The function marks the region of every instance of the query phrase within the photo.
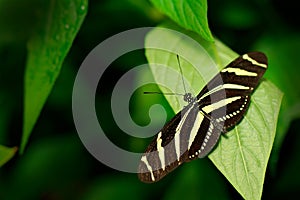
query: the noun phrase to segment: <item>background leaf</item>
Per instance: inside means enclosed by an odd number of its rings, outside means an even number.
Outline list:
[[[125,197],[123,196],[130,196],[130,199],[135,200],[143,199],[145,195],[145,193],[140,189],[142,189],[141,185],[137,182],[135,178],[126,176],[122,177],[116,176],[105,176],[100,178],[92,184],[92,186],[88,192],[86,193],[87,195],[83,197],[83,199],[88,200],[97,200],[101,197],[105,197],[107,199],[121,199]]]
[[[207,1],[205,0],[193,1],[195,0],[187,0],[183,1],[179,0],[171,0],[173,1],[165,0],[150,0],[154,5],[165,14],[177,23],[186,29],[194,31],[202,36],[206,40],[213,41],[213,37],[208,26],[207,13]]]
[[[63,136],[57,136],[49,138],[47,137],[37,142],[35,142],[31,145],[23,156],[15,163],[19,164],[14,166],[14,173],[10,177],[6,177],[5,174],[1,174],[5,181],[0,182],[0,195],[2,199],[45,199],[57,196],[59,196],[63,199],[73,199],[79,196],[81,184],[86,181],[86,178],[90,169],[82,163],[89,163],[89,158],[83,150],[80,141],[76,140],[75,135],[67,134]],[[14,192],[16,188],[18,188],[18,192]],[[25,186],[30,185],[30,188]],[[71,192],[65,192],[67,191],[73,191]]]
[[[271,82],[264,80],[259,86],[252,97],[250,106],[248,111],[242,122],[231,131],[221,137],[220,141],[217,147],[209,156],[215,165],[239,192],[245,199],[260,199],[262,194],[263,184],[267,165],[275,135],[278,114],[280,106],[282,94]],[[171,92],[184,93],[182,86],[181,75],[178,71],[174,77],[170,71],[178,69],[178,64],[176,60],[176,54],[179,54],[184,76],[188,82],[191,90],[194,95],[198,94],[207,82],[217,73],[216,69],[222,68],[236,57],[234,53],[220,42],[212,43],[205,42],[195,35],[183,30],[180,31],[191,36],[199,42],[202,47],[196,45],[181,34],[157,28],[147,35],[146,46],[151,48],[145,52],[155,79],[159,83],[163,83],[171,88]],[[183,97],[165,96],[176,113],[183,108],[184,103],[179,99]],[[170,67],[170,69],[161,68],[156,64],[163,64]],[[166,87],[160,87],[163,92],[167,92]],[[160,50],[151,49],[156,47]]]
[[[278,127],[276,137],[274,143],[273,153],[271,159],[272,164],[271,168],[273,176],[275,173],[281,147],[292,121],[300,118],[300,93],[298,79],[299,72],[298,63],[298,54],[300,43],[300,39],[299,35],[284,33],[287,37],[280,37],[272,32],[268,32],[258,40],[254,46],[257,48],[262,49],[266,52],[269,58],[269,64],[273,69],[267,71],[265,77],[272,81],[275,84],[284,92],[284,95],[278,121]],[[276,50],[278,47],[280,51]]]
[[[25,78],[24,122],[23,127],[23,134],[20,151],[22,153],[24,149],[34,125],[51,90],[60,71],[63,62],[81,25],[87,11],[87,0],[74,0],[66,1],[50,0],[39,4],[41,6],[37,10],[40,20],[37,25],[33,35],[30,39],[28,45],[28,55],[26,67]]]
[[[0,167],[2,166],[9,160],[14,156],[17,150],[17,149],[18,148],[14,147],[11,148],[0,145]]]
[[[187,199],[191,200],[202,199],[211,200],[220,199],[224,200],[225,199],[230,199],[229,192],[226,187],[224,187],[226,181],[215,169],[212,163],[208,159],[204,159],[199,162],[193,162],[187,163],[178,168],[179,172],[175,177],[170,186],[166,192],[164,199],[168,200],[177,199]],[[188,191],[198,191],[196,192],[186,192]],[[210,187],[206,187],[209,185]]]

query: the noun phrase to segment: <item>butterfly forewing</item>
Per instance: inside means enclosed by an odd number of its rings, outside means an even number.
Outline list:
[[[210,81],[197,96],[199,100],[200,109],[207,113],[215,122],[222,124],[224,132],[234,126],[241,120],[249,105],[250,101],[250,96],[259,83],[259,81],[267,68],[267,58],[263,53],[257,52],[252,52],[239,57],[232,62]]]
[[[195,99],[191,102],[181,111],[174,116],[160,131],[155,138],[150,144],[143,155],[138,169],[140,181],[152,183],[158,181],[181,164],[197,158],[205,157],[216,145],[221,133],[225,133],[229,129],[238,123],[243,117],[250,103],[250,96],[259,83],[259,81],[267,68],[267,58],[263,53],[257,52],[252,52],[239,57],[232,62],[211,80],[200,92]]]

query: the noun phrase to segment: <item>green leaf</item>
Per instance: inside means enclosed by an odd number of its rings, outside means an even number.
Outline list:
[[[28,55],[25,74],[25,83],[24,114],[23,133],[20,152],[22,153],[25,147],[31,132],[35,124],[59,73],[63,62],[82,23],[87,11],[87,0],[72,0],[66,1],[50,0],[40,4],[40,8],[34,12],[39,13],[39,22],[33,34],[28,43]]]
[[[11,159],[15,154],[18,148],[17,147],[13,147],[11,148],[0,145],[0,167],[1,167]]]
[[[260,199],[262,194],[264,178],[268,161],[272,147],[275,135],[277,119],[281,101],[282,93],[269,80],[263,80],[252,96],[251,103],[247,113],[242,121],[232,130],[226,134],[222,135],[216,149],[208,156],[214,164],[245,199]],[[160,86],[161,92],[166,92],[185,93],[181,79],[181,75],[178,71],[178,64],[176,60],[176,54],[180,55],[180,62],[183,69],[183,74],[187,87],[187,91],[191,91],[194,95],[198,94],[207,82],[231,61],[238,56],[216,39],[215,45],[199,39],[195,34],[182,30],[182,34],[167,29],[156,28],[147,35],[146,42],[146,55],[155,79],[157,83],[164,84],[164,87]],[[167,94],[166,98],[176,113],[186,104],[181,100],[182,96],[168,96]],[[189,36],[196,40],[198,44],[187,37]],[[169,67],[165,68],[157,64],[162,64]],[[172,69],[178,72],[172,74]]]
[[[166,0],[151,0],[152,3],[161,11],[168,16],[174,21],[186,29],[194,31],[204,38],[205,40],[210,41],[215,41],[211,33],[208,25],[207,14],[207,0],[201,0],[197,1],[193,0],[184,0],[186,1],[178,0],[172,0],[174,1]]]
[[[251,103],[247,113],[241,123],[223,137],[222,136],[217,149],[208,156],[245,199],[259,199],[261,198],[265,174],[275,135],[278,115],[282,96],[282,93],[269,81],[265,80],[260,85],[252,96]]]

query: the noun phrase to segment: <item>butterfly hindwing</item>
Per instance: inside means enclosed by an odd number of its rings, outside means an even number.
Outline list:
[[[199,158],[205,157],[214,147],[216,144],[220,136],[221,132],[221,130],[210,120],[202,114],[200,115],[204,116],[200,119],[202,120],[200,128],[199,128],[197,133],[195,136],[191,146],[189,150],[189,159],[192,160]],[[202,130],[207,130],[205,135],[202,131]]]
[[[151,183],[159,180],[183,163],[198,158],[206,157],[215,146],[221,134],[237,124],[243,117],[249,106],[251,94],[257,86],[267,67],[267,58],[263,53],[257,52],[252,52],[239,57],[232,62],[211,80],[200,92],[195,99],[186,106],[183,110],[178,113],[162,128],[148,147],[142,157],[138,170],[138,176],[141,181]]]
[[[196,119],[196,112],[199,112],[198,108],[191,103],[187,106],[180,112],[175,115],[159,132],[155,138],[150,144],[143,155],[138,169],[139,173],[138,175],[140,179],[144,182],[154,182],[159,180],[167,174],[176,168],[184,162],[188,161],[188,153],[187,148],[189,144],[189,137],[193,132],[199,130],[194,128],[193,123]]]

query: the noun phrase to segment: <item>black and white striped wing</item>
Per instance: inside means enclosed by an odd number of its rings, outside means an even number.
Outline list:
[[[267,68],[267,58],[263,53],[257,52],[252,52],[239,57],[228,65],[205,86],[197,96],[200,105],[200,109],[202,109],[208,114],[213,111],[212,117],[217,121],[215,122],[224,123],[224,130],[226,130],[237,124],[241,119],[246,111],[249,104],[250,97],[252,93],[257,86]],[[226,114],[224,116],[224,110],[226,110]]]
[[[257,86],[267,67],[267,58],[263,53],[257,52],[252,52],[239,57],[232,62],[210,81],[201,91],[194,100],[172,118],[160,131],[155,138],[150,144],[143,155],[138,169],[140,181],[151,183],[159,180],[184,162],[187,162],[197,158],[205,157],[216,145],[221,133],[225,133],[229,129],[238,123],[243,117],[250,103],[250,95]]]

